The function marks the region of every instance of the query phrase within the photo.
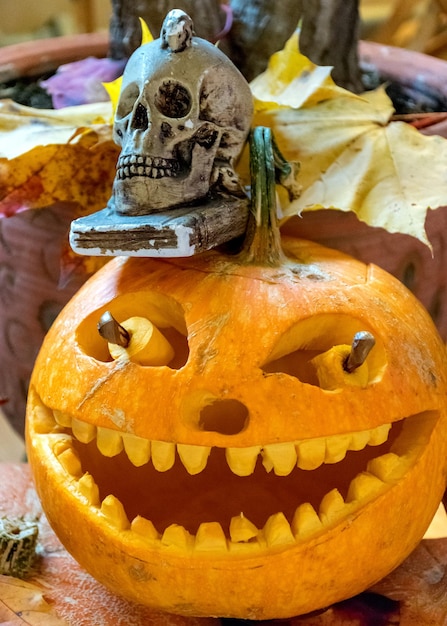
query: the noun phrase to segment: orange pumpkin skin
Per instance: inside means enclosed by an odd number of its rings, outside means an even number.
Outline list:
[[[283,247],[287,257],[279,269],[244,265],[215,251],[185,260],[114,259],[95,275],[70,302],[53,325],[38,356],[31,382],[27,414],[27,449],[38,492],[49,521],[68,550],[96,578],[118,594],[147,605],[178,614],[263,619],[288,617],[306,613],[359,593],[390,572],[415,548],[430,522],[445,489],[447,461],[447,360],[444,346],[424,308],[396,279],[379,269],[313,243],[285,237]],[[174,346],[175,358],[166,366],[147,366],[108,357],[107,346],[95,326],[104,310],[110,310],[120,322],[136,314],[148,317]],[[348,344],[357,330],[370,330],[377,342],[367,359],[367,383],[347,382],[329,390],[317,377],[312,359],[337,345]],[[151,460],[147,462],[146,441],[151,441]],[[134,443],[139,452],[128,452]]]

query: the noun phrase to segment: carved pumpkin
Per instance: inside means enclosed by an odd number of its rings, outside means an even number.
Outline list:
[[[284,238],[278,264],[265,265],[213,251],[185,260],[118,258],[105,265],[74,297],[51,328],[37,360],[30,387],[27,422],[28,453],[38,491],[49,520],[65,546],[91,574],[118,594],[159,609],[186,615],[215,615],[254,619],[289,617],[320,608],[364,590],[396,567],[419,542],[438,505],[445,486],[447,448],[446,381],[446,351],[426,311],[398,281],[380,269],[304,240]],[[97,333],[98,319],[108,310],[132,336],[129,348],[117,351]],[[362,365],[350,374],[343,368],[354,334],[368,330],[377,342]],[[163,347],[151,349],[151,364],[144,362],[151,329],[136,343],[142,319],[152,323]]]

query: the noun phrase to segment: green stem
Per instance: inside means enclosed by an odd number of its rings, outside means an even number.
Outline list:
[[[277,214],[276,193],[275,186],[278,172],[279,179],[290,174],[290,165],[284,160],[273,139],[271,129],[266,127],[257,127],[251,132],[250,139],[251,208],[248,226],[241,257],[243,262],[259,265],[280,266],[284,257],[281,245],[281,239]]]

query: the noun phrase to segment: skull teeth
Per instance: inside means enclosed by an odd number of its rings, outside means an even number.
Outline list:
[[[121,501],[113,494],[106,495],[101,501],[98,487],[92,475],[83,471],[73,438],[66,430],[74,425],[73,432],[80,440],[91,437],[93,428],[98,448],[110,455],[126,453],[134,465],[143,465],[151,460],[157,471],[168,471],[178,457],[191,474],[205,470],[208,457],[213,451],[208,447],[154,441],[104,428],[87,427],[65,414],[36,407],[34,428],[36,435],[45,435],[47,444],[73,484],[77,484],[77,492],[87,505],[94,507],[114,530],[133,533],[135,539],[160,548],[189,553],[233,553],[241,556],[293,545],[319,533],[352,515],[362,506],[396,483],[414,463],[419,450],[417,444],[409,449],[403,444],[416,427],[420,438],[428,437],[432,427],[430,419],[422,420],[422,425],[407,426],[391,447],[391,451],[369,460],[365,470],[358,473],[351,481],[345,499],[335,487],[325,494],[316,508],[308,501],[298,505],[290,522],[281,511],[270,515],[261,529],[241,513],[231,519],[227,534],[219,522],[200,523],[195,536],[180,524],[171,524],[160,533],[149,519],[137,515],[133,520],[129,519]],[[367,445],[379,445],[386,440],[390,424],[342,437],[337,445],[333,437],[298,442],[241,448],[227,448],[226,457],[229,467],[239,475],[246,475],[253,470],[258,458],[265,470],[281,475],[288,472],[293,463],[300,466],[300,453],[305,450],[304,464],[308,466],[320,463],[334,463],[349,450],[356,450]],[[312,441],[316,443],[312,453]]]
[[[120,157],[117,164],[117,178],[120,180],[136,177],[146,177],[154,179],[166,177],[172,177],[176,176],[179,170],[179,162],[174,159],[169,159],[161,157],[155,157],[138,155],[126,155]]]

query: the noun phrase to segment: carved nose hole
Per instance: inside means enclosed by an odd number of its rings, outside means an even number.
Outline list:
[[[147,112],[144,106],[139,102],[134,113],[131,125],[132,129],[137,130],[147,130],[149,123]]]
[[[227,399],[225,400],[217,400],[211,404],[204,407],[200,412],[199,425],[200,430],[205,431],[211,431],[226,435],[234,435],[240,433],[247,426],[249,413],[247,407],[239,401],[234,399]]]

